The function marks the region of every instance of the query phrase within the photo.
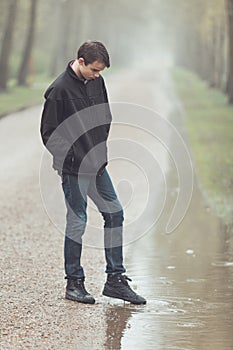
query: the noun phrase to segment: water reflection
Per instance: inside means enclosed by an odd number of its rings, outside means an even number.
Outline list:
[[[120,306],[118,301],[118,304],[114,305],[110,305],[106,310],[105,317],[106,315],[106,339],[104,345],[104,349],[109,350],[121,350],[121,341],[125,331],[131,327],[130,322],[128,322],[133,314],[143,312],[143,306],[134,306],[130,304],[126,303],[121,305]]]
[[[127,254],[129,268],[128,273],[132,276],[142,295],[148,297],[148,303],[144,313],[132,314],[130,321],[131,328],[126,328],[123,336],[121,349],[132,349],[139,348],[143,350],[153,349],[220,350],[231,350],[233,346],[232,324],[233,314],[233,255],[229,249],[232,245],[232,238],[226,232],[220,221],[207,210],[199,191],[196,187],[189,212],[180,226],[172,235],[167,235],[157,232],[152,232],[134,245],[130,246]]]
[[[167,201],[161,218],[155,229],[133,244],[127,247],[126,261],[127,273],[133,279],[132,288],[138,287],[138,292],[147,298],[148,303],[142,310],[137,308],[113,306],[106,307],[106,349],[141,350],[233,350],[233,335],[232,331],[233,307],[233,237],[229,234],[229,230],[213,215],[205,203],[197,185],[194,189],[191,205],[182,223],[173,234],[167,235],[163,234],[167,218],[175,202],[179,183],[175,176],[176,170],[170,161],[170,173],[166,174]],[[179,103],[170,88],[166,72],[162,70],[157,74],[155,79],[144,70],[139,70],[143,75],[139,87],[132,79],[128,80],[131,92],[133,85],[132,102],[140,103],[160,111],[165,116],[170,116],[174,123],[182,132],[184,123]],[[156,203],[159,203],[159,180],[155,178],[154,186],[151,190],[154,194],[155,207],[151,206],[149,216],[156,212]],[[124,89],[120,83],[115,84],[114,97],[120,100],[127,89],[123,76]],[[171,139],[170,148],[176,147],[175,141]],[[140,186],[135,187],[140,193]],[[145,89],[141,88],[144,81]]]

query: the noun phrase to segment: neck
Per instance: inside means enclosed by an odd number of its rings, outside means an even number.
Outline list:
[[[76,59],[71,66],[71,67],[75,73],[78,77],[79,79],[84,80],[84,79],[81,73],[80,72],[78,60]]]

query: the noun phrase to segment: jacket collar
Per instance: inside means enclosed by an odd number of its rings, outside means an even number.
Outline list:
[[[87,80],[81,80],[76,74],[72,68],[71,65],[74,61],[73,59],[71,62],[70,60],[67,66],[66,71],[71,78],[76,80],[77,81],[82,84],[86,84],[87,82]]]

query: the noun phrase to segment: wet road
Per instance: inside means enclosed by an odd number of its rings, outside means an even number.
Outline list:
[[[38,131],[40,107],[36,107],[1,120],[0,133],[2,144],[0,152],[3,170],[0,175],[1,221],[0,245],[1,249],[0,265],[1,275],[1,349],[17,349],[116,350],[120,349],[195,350],[231,350],[233,346],[232,322],[233,318],[233,240],[228,234],[224,226],[213,214],[206,204],[195,182],[190,206],[180,225],[170,234],[166,234],[166,224],[179,192],[179,178],[175,164],[168,150],[176,148],[174,134],[169,135],[167,148],[152,134],[130,124],[122,125],[122,104],[113,105],[114,119],[120,114],[121,123],[115,124],[112,129],[109,149],[110,159],[109,169],[125,210],[125,262],[127,273],[133,280],[132,286],[149,301],[146,306],[136,306],[100,296],[104,280],[104,258],[102,250],[85,247],[83,257],[87,278],[86,282],[87,288],[98,300],[93,307],[64,300],[63,259],[63,235],[55,228],[54,217],[50,223],[41,202],[38,176],[42,149]],[[137,69],[106,77],[111,101],[117,101],[135,103],[140,106],[158,111],[165,118],[173,122],[184,137],[184,116],[166,67],[158,70]],[[102,220],[92,206],[89,210],[89,227],[95,224],[95,230],[101,229]],[[50,197],[57,201],[49,181]],[[89,239],[87,231],[87,245],[100,243]],[[128,159],[119,158],[116,151],[127,155]],[[125,110],[125,121],[129,117],[127,113],[133,111],[130,107]],[[64,206],[58,216],[63,217]]]
[[[140,239],[126,247],[126,261],[128,269],[127,273],[131,276],[138,291],[148,299],[148,303],[145,307],[121,306],[114,304],[106,312],[107,332],[106,349],[146,349],[168,350],[172,349],[187,350],[229,350],[233,348],[233,335],[232,331],[233,317],[233,253],[232,249],[233,239],[228,236],[226,228],[214,215],[203,199],[195,180],[190,207],[183,220],[176,230],[169,234],[165,233],[166,220],[177,195],[177,173],[169,160],[165,170],[167,194],[162,214],[155,226]],[[164,72],[154,80],[154,92],[158,99],[147,99],[148,106],[160,111],[162,115],[174,123],[185,139],[183,113],[181,106],[175,96],[169,76]],[[154,213],[156,213],[156,203],[161,203],[160,179],[156,178],[154,192]],[[144,71],[144,86],[150,92],[153,75],[149,80]],[[135,93],[130,102],[139,103],[141,95]],[[170,146],[174,142],[171,135]],[[125,202],[124,191],[121,196]],[[138,80],[142,81],[143,77],[139,76]],[[140,186],[135,190],[142,191]],[[156,88],[156,82],[160,88]]]
[[[169,235],[154,231],[150,232],[145,237],[129,248],[127,256],[128,272],[140,292],[149,299],[146,307],[137,307],[127,306],[123,308],[114,305],[108,312],[107,320],[109,332],[109,344],[113,343],[112,349],[178,349],[195,350],[200,349],[229,350],[233,348],[232,322],[233,318],[233,258],[231,242],[218,220],[208,213],[198,190],[196,190],[188,214],[180,226],[173,234]],[[122,333],[115,337],[111,332],[117,328]],[[119,329],[119,319],[122,327]]]

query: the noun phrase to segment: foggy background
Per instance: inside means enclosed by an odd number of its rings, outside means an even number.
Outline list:
[[[0,318],[1,349],[65,349],[128,350],[141,349],[232,350],[233,288],[233,152],[233,0],[6,0],[0,0],[0,155],[1,163],[0,184],[0,239],[1,303],[3,311]],[[44,91],[57,75],[64,71],[69,60],[75,59],[78,47],[88,39],[99,40],[105,44],[110,54],[111,68],[103,71],[111,101],[124,101],[112,104],[114,127],[109,138],[110,164],[111,175],[125,209],[125,241],[137,241],[127,245],[126,263],[127,271],[139,293],[148,299],[146,308],[136,308],[126,304],[104,300],[101,293],[105,279],[104,268],[105,263],[103,249],[84,249],[83,262],[87,277],[87,288],[99,299],[94,308],[69,302],[64,299],[63,230],[57,230],[54,212],[64,222],[65,216],[54,208],[63,209],[52,190],[57,188],[65,211],[59,178],[53,170],[49,159],[42,178],[38,173],[43,169],[42,154],[46,154],[39,133],[39,128]],[[166,234],[164,228],[182,189],[186,195],[191,192],[192,198],[185,208],[183,220],[173,234]],[[102,232],[103,219],[90,207],[90,226],[101,240],[96,227]],[[182,156],[186,146],[191,155],[194,176],[194,187],[188,181],[193,179]],[[179,147],[176,130],[186,142]],[[129,235],[131,222],[135,222],[136,229]]]
[[[110,52],[112,68],[139,63],[148,59],[153,62],[154,57],[162,57],[194,71],[212,87],[218,87],[229,95],[230,102],[233,102],[231,61],[232,30],[232,0],[140,0],[85,0],[0,0],[1,12],[0,26],[1,36],[0,83],[1,90],[5,90],[10,79],[16,79],[18,85],[24,85],[28,82],[32,83],[38,75],[47,76],[55,76],[64,69],[68,60],[75,58],[77,49],[85,40],[90,39],[102,41]]]

